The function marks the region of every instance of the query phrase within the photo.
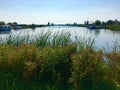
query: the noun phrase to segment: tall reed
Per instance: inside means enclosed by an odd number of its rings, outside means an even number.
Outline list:
[[[64,31],[52,33],[53,32],[47,31],[48,32],[41,31],[39,34],[35,35],[25,34],[27,35],[21,35],[21,33],[20,33],[16,35],[11,34],[7,37],[5,39],[1,39],[0,44],[4,44],[11,45],[19,46],[25,43],[28,44],[33,44],[37,46],[38,47],[44,47],[48,46],[53,47],[59,47],[68,45],[73,44],[73,43],[78,45],[78,50],[85,48],[89,48],[93,47],[94,43],[94,39],[90,38],[91,37],[87,38],[82,38],[77,36],[73,37],[71,37],[71,33],[69,32],[64,32]],[[74,38],[75,40],[72,39]]]

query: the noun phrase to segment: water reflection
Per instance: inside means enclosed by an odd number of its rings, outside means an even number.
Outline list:
[[[0,31],[0,34],[10,34],[11,31]]]
[[[94,32],[94,33],[96,36],[100,35],[100,29],[97,30],[97,28]]]

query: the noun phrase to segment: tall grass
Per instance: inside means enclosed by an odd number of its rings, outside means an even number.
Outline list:
[[[20,33],[16,34],[11,34],[7,37],[3,39],[1,37],[0,42],[0,44],[12,45],[19,46],[23,44],[33,44],[38,47],[44,47],[48,46],[53,47],[59,47],[68,45],[72,44],[76,44],[78,47],[78,51],[86,48],[95,48],[95,38],[87,37],[89,38],[76,36],[72,37],[70,32],[61,31],[60,33],[60,31],[53,33],[49,31],[46,32],[42,31],[41,32],[35,35],[29,34],[24,34]],[[117,40],[116,40],[113,45],[108,45],[110,44],[106,42],[107,48],[105,48],[103,47],[105,52],[111,52],[109,51],[115,52],[120,51],[120,42]]]
[[[105,53],[101,50],[97,51],[93,49],[94,45],[95,39],[89,38],[74,37],[75,39],[74,41],[71,37],[71,36],[70,32],[58,32],[54,33],[48,32],[42,32],[37,35],[38,36],[30,35],[24,35],[24,36],[20,34],[14,35],[10,35],[6,38],[5,39],[1,39],[0,44],[0,89],[3,90],[57,90],[73,90],[71,89],[80,90],[119,90],[120,86],[120,52],[117,52]],[[106,63],[103,57],[105,57],[107,61]],[[112,49],[112,50],[115,50],[119,48]],[[118,44],[116,44],[116,48],[117,47]]]
[[[108,49],[108,53],[110,49],[112,53],[113,52],[119,52],[120,50],[120,40],[119,42],[117,38],[113,43],[111,46],[109,43],[106,43]],[[106,49],[104,48],[105,53],[106,51]]]
[[[51,45],[50,44],[51,32],[44,32],[42,31],[39,35],[35,36],[34,35],[34,40],[32,39],[33,42],[31,42],[31,44],[34,43],[37,47],[43,47]]]
[[[82,37],[84,38],[78,37],[76,35],[75,40],[75,42],[78,46],[78,51],[86,48],[94,48],[95,41],[94,37],[93,39],[89,37],[88,38]]]
[[[0,40],[0,44],[4,44],[11,45],[19,46],[26,43],[27,44],[33,44],[37,46],[38,47],[44,47],[48,46],[53,47],[59,47],[68,45],[73,44],[73,43],[78,45],[78,50],[85,48],[92,48],[94,44],[94,39],[90,38],[82,38],[77,36],[73,37],[71,37],[71,33],[69,32],[62,32],[64,31],[52,33],[48,31],[47,32],[41,31],[39,34],[35,35],[31,35],[29,34],[25,35],[21,35],[21,33],[20,33],[16,35],[11,34],[7,37],[3,39]],[[72,39],[74,38],[75,40]]]

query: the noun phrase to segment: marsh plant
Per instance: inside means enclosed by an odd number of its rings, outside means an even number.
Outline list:
[[[0,47],[0,90],[74,90],[119,90],[120,88],[120,53],[119,51],[106,53],[102,50],[94,50],[94,39],[89,38],[85,39],[86,38],[80,38],[76,37],[76,40],[73,41],[69,32],[59,32],[55,33],[47,32],[40,32],[42,33],[37,36],[32,35],[32,37],[28,35],[21,36],[20,34],[15,36],[11,35],[5,39],[0,41],[1,42]]]
[[[23,34],[19,33],[15,35],[16,34],[11,34],[7,37],[0,40],[0,44],[4,44],[11,45],[19,46],[26,43],[27,44],[33,44],[37,46],[38,47],[44,47],[48,46],[55,47],[59,47],[68,45],[73,44],[77,44],[78,46],[78,50],[84,48],[92,48],[94,45],[94,41],[95,41],[94,39],[89,37],[90,38],[85,38],[85,37],[83,38],[78,36],[72,37],[71,38],[71,34],[70,32],[66,32],[64,31],[52,33],[53,32],[47,31],[48,32],[41,31],[39,34],[35,35],[27,34]]]

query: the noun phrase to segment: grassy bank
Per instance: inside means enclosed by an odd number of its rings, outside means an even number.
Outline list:
[[[112,30],[116,30],[120,31],[120,25],[109,25],[107,26],[106,27],[106,28]]]
[[[50,32],[46,32],[41,34],[37,37],[30,38],[29,35],[24,36],[24,37],[10,35],[9,37],[4,40],[1,40],[0,49],[0,90],[74,90],[119,90],[120,88],[120,77],[119,79],[120,73],[120,52],[115,52],[105,53],[101,50],[97,51],[93,49],[94,42],[95,41],[89,38],[87,40],[78,38],[74,41],[70,38],[70,33],[68,32],[65,33],[61,32],[56,33],[52,34]]]
[[[108,29],[113,30],[120,31],[120,25],[103,25],[105,26],[101,25],[95,25],[96,29]],[[88,25],[79,25],[82,27],[88,27]]]

